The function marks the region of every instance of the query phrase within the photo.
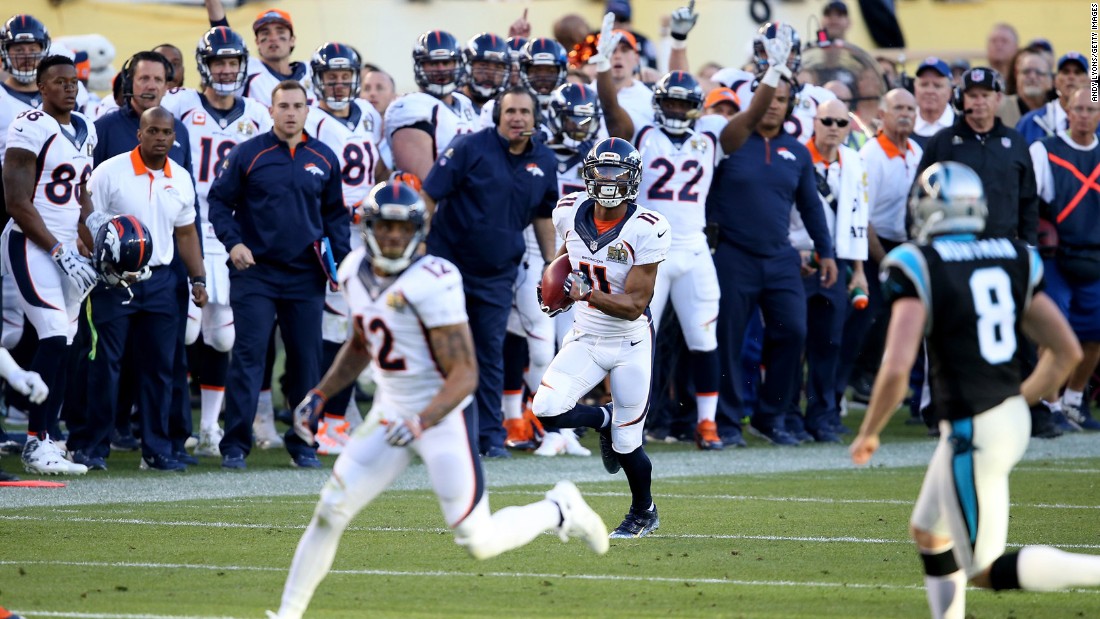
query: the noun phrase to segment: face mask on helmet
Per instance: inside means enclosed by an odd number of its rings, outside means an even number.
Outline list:
[[[362,235],[367,253],[373,267],[390,276],[404,271],[410,264],[425,236],[426,208],[416,191],[406,184],[394,180],[378,184],[373,190],[364,205]]]
[[[208,85],[220,96],[228,96],[236,93],[243,87],[247,77],[248,52],[246,46],[238,34],[223,26],[213,28],[200,39],[196,51],[196,61],[202,82]],[[230,80],[225,79],[226,70],[224,64],[217,60],[238,59],[237,69]],[[215,63],[220,66],[211,67]]]
[[[134,295],[128,289],[133,284],[148,279],[151,275],[149,264],[153,249],[152,241],[148,230],[136,217],[119,215],[112,218],[100,226],[95,238],[93,248],[93,263],[102,278],[109,286],[127,289],[131,301]]]
[[[700,116],[701,102],[695,102],[685,99],[666,95],[660,97],[654,96],[654,108],[655,122],[667,131],[676,134],[683,133],[694,126],[695,120]]]
[[[359,71],[351,69],[330,69],[315,75],[315,88],[323,95],[326,105],[333,110],[341,111],[349,107],[353,99],[359,92]]]
[[[590,197],[596,200],[603,206],[609,208],[617,207],[625,200],[633,200],[638,196],[639,182],[639,170],[617,163],[597,163],[585,165],[583,172],[586,189]]]
[[[920,243],[927,243],[935,236],[946,234],[975,234],[984,231],[987,213],[987,208],[982,181],[972,169],[961,163],[951,161],[934,164],[925,170],[917,180],[910,195],[909,205],[912,223],[911,234]]]
[[[51,40],[46,26],[33,17],[25,14],[12,16],[6,23],[0,26],[0,55],[3,67],[18,83],[25,85],[34,84],[36,80],[37,66],[48,54]]]

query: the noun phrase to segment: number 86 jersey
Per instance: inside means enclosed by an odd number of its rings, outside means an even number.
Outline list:
[[[625,216],[615,224],[601,232],[593,219],[597,203],[583,191],[563,197],[558,203],[553,213],[553,222],[566,247],[572,267],[588,275],[594,289],[611,294],[624,294],[628,273],[633,266],[660,263],[667,257],[671,242],[670,226],[662,215],[627,201]],[[600,336],[634,336],[648,331],[650,320],[648,309],[637,319],[630,321],[608,315],[585,302],[577,301],[573,328],[582,333]]]
[[[430,255],[420,258],[395,277],[381,278],[374,273],[363,248],[351,251],[340,266],[338,278],[349,306],[356,338],[368,342],[377,387],[375,401],[388,419],[419,413],[443,386],[445,376],[436,361],[428,338],[430,329],[468,322],[462,279],[458,269],[447,260]]]
[[[8,129],[7,150],[20,149],[34,153],[38,162],[38,175],[33,196],[33,204],[49,231],[61,242],[74,251],[80,212],[79,185],[88,181],[92,171],[93,158],[92,153],[97,143],[95,125],[80,113],[71,112],[71,124],[66,128],[61,126],[55,118],[40,110],[27,110],[17,116]],[[16,227],[13,219],[8,226]]]

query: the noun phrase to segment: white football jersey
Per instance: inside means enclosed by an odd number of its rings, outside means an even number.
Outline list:
[[[703,229],[706,224],[705,207],[715,168],[724,155],[714,135],[690,130],[675,139],[657,126],[650,125],[642,128],[635,136],[634,143],[643,160],[642,180],[638,203],[647,208],[661,213],[672,227],[672,245],[677,248],[697,245],[706,241]]]
[[[23,149],[35,154],[39,163],[39,173],[32,202],[49,231],[62,243],[72,246],[76,239],[80,209],[77,187],[88,180],[92,174],[93,151],[98,139],[94,124],[79,112],[72,112],[70,129],[63,128],[55,118],[40,110],[27,110],[18,115],[8,129],[6,149]]]
[[[574,193],[560,199],[553,213],[553,221],[558,234],[565,243],[572,267],[588,275],[593,287],[610,294],[624,294],[627,276],[632,266],[659,263],[665,259],[670,249],[671,237],[669,224],[660,214],[629,202],[623,220],[602,234],[598,233],[594,221],[596,202],[585,193]],[[603,336],[625,336],[648,332],[650,318],[644,313],[635,320],[629,321],[607,315],[586,302],[579,301],[575,303],[574,329],[582,333]]]
[[[41,96],[39,92],[27,93],[18,91],[11,88],[6,84],[0,83],[0,161],[6,149],[6,145],[8,129],[16,117],[22,112],[41,108]]]
[[[350,105],[348,118],[341,118],[333,115],[317,106],[311,107],[305,123],[305,131],[332,149],[340,161],[344,203],[350,210],[364,200],[376,183],[374,172],[381,155],[379,146],[382,139],[382,119],[373,106],[364,100],[354,99]],[[361,244],[360,235],[353,230],[351,234],[353,248]]]
[[[433,159],[437,159],[455,137],[461,134],[472,133],[481,129],[479,115],[474,109],[472,102],[464,95],[458,92],[452,93],[455,105],[449,106],[439,99],[427,93],[419,92],[404,95],[393,102],[386,110],[384,123],[387,141],[392,142],[394,133],[400,129],[412,126],[421,126],[428,130],[432,137],[435,150],[432,154]]]
[[[795,107],[791,117],[784,125],[784,130],[798,139],[802,144],[806,144],[812,137],[817,106],[827,101],[838,98],[832,92],[822,87],[811,84],[802,84],[797,95]],[[724,69],[715,74],[711,79],[735,90],[741,102],[741,110],[747,109],[751,102],[753,94],[752,85],[754,78],[747,72],[735,69]]]
[[[267,108],[271,106],[271,96],[274,89],[279,83],[288,79],[297,81],[305,88],[307,95],[307,104],[312,104],[316,98],[313,90],[312,71],[308,63],[295,61],[291,63],[291,75],[278,74],[264,64],[260,58],[250,55],[248,59],[246,80],[240,94],[245,97],[252,99]]]
[[[355,323],[355,331],[363,335],[368,343],[377,389],[374,401],[391,419],[395,410],[407,415],[419,413],[442,388],[445,378],[435,360],[427,335],[429,329],[468,322],[462,278],[457,268],[447,260],[430,255],[420,258],[395,278],[377,278],[363,249],[351,251],[340,266],[338,277]],[[465,407],[471,398],[467,398],[459,407]]]
[[[204,253],[226,254],[225,246],[216,238],[209,216],[208,194],[218,169],[234,146],[272,128],[272,121],[268,109],[252,99],[237,97],[233,108],[229,110],[218,110],[211,106],[204,94],[192,89],[173,89],[162,98],[161,106],[170,112],[187,128],[190,140],[193,178],[203,224],[203,241]]]
[[[751,101],[753,91],[752,86],[756,79],[753,73],[737,68],[730,67],[719,70],[711,76],[711,80],[721,85],[734,91],[741,103],[741,110],[746,109]]]

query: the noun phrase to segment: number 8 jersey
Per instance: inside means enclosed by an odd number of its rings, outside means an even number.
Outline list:
[[[956,420],[971,417],[1000,404],[1009,397],[1019,395],[1022,377],[1018,349],[1024,337],[1021,328],[1023,316],[1034,294],[1042,288],[1043,268],[1040,258],[1022,242],[1002,238],[982,239],[967,237],[941,237],[924,246],[905,244],[892,250],[882,262],[883,291],[887,302],[909,297],[920,299],[927,312],[925,330],[931,369],[931,389],[935,413],[941,419]]]
[[[560,199],[553,213],[553,224],[566,246],[572,268],[588,275],[593,287],[605,293],[624,294],[626,280],[631,267],[662,262],[667,257],[671,241],[669,223],[659,214],[628,201],[623,219],[601,233],[597,228],[594,219],[596,202],[584,192],[577,192]],[[649,331],[648,310],[632,322],[607,315],[586,302],[579,301],[575,303],[574,329],[582,333],[600,336],[629,336]]]
[[[59,241],[75,250],[80,209],[78,187],[89,179],[92,171],[93,151],[97,142],[97,136],[94,124],[78,112],[71,112],[71,125],[63,128],[55,118],[40,110],[27,110],[17,116],[8,129],[7,153],[14,149],[23,149],[35,154],[38,162],[33,204],[48,229]],[[8,225],[18,229],[13,220]]]

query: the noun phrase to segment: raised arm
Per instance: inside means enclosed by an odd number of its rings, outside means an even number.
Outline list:
[[[597,44],[597,52],[591,56],[588,62],[595,65],[597,69],[597,92],[603,109],[605,122],[610,136],[632,141],[636,129],[630,116],[618,103],[618,93],[611,76],[611,63],[610,58],[621,38],[621,34],[613,31],[614,13],[607,13],[604,19],[599,40]]]
[[[687,36],[697,22],[698,14],[694,10],[695,0],[690,0],[689,6],[677,8],[671,15],[670,22],[670,35],[672,39],[669,60],[669,71],[678,71],[690,72],[690,68],[687,55]]]
[[[725,154],[731,153],[740,148],[767,111],[772,102],[780,79],[785,79],[790,84],[793,78],[787,64],[792,44],[792,29],[787,23],[780,27],[776,37],[765,41],[764,45],[768,58],[769,67],[757,87],[748,108],[736,114],[727,124],[719,136],[719,140]],[[793,91],[787,96],[794,96]]]

